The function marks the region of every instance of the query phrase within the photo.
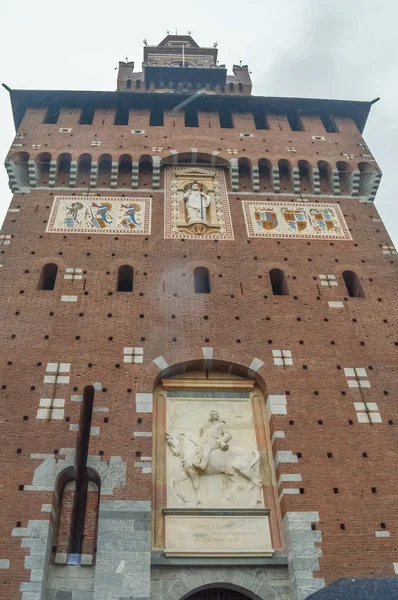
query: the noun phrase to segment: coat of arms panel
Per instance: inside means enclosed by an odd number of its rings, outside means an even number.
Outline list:
[[[291,238],[337,240],[348,240],[352,239],[340,208],[337,204],[285,202],[271,202],[243,201],[242,203],[248,236],[254,238]]]

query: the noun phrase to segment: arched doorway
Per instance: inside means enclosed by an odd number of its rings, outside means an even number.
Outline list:
[[[186,596],[184,600],[251,600],[250,597],[236,590],[223,587],[208,587],[197,591],[188,596]]]

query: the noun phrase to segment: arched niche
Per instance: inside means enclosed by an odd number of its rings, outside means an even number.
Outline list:
[[[254,517],[261,512],[261,519],[266,518],[271,538],[270,543],[273,549],[282,549],[279,507],[268,423],[265,410],[266,391],[264,382],[256,381],[247,376],[247,367],[214,361],[210,370],[208,360],[188,362],[170,367],[160,375],[154,390],[153,451],[155,476],[153,526],[153,544],[155,549],[163,551],[170,556],[178,556],[168,534],[165,542],[166,528],[171,527],[178,531],[178,517],[184,516],[184,509],[197,509],[216,510],[222,517],[232,508],[238,523],[240,510],[252,508]],[[202,445],[212,444],[212,436],[218,427],[228,448],[212,448],[207,452]],[[186,475],[193,465],[198,473],[199,486],[195,485],[196,478]],[[240,465],[235,461],[234,456],[239,457]],[[170,516],[177,519],[176,527]]]

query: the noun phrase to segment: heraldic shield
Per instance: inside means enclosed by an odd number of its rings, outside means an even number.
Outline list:
[[[307,224],[306,215],[305,211],[300,209],[292,210],[288,208],[282,208],[282,213],[285,220],[290,229],[297,232],[300,232],[307,228]]]
[[[321,210],[315,209],[310,209],[310,216],[314,229],[318,232],[329,231],[335,229],[341,229],[339,226],[335,216],[331,210],[325,209]]]
[[[275,229],[278,225],[278,221],[276,212],[270,211],[255,211],[254,215],[257,223],[262,229],[269,230]]]

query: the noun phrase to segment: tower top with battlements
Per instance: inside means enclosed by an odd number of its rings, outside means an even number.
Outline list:
[[[247,65],[232,65],[233,74],[228,76],[226,65],[219,64],[217,42],[211,47],[202,47],[189,35],[167,35],[157,46],[147,45],[145,40],[142,71],[134,71],[134,62],[119,62],[117,85],[118,91],[130,90],[134,92],[150,91],[167,92],[179,92],[197,90],[207,94],[250,95],[252,88],[251,79]]]

